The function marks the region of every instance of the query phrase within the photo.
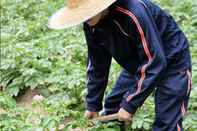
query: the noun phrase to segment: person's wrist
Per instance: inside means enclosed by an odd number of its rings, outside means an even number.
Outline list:
[[[132,117],[132,114],[128,112],[128,111],[123,108],[120,108],[119,113],[118,111],[119,120],[122,121],[131,121]]]
[[[94,112],[87,110],[86,110],[84,114],[85,118],[90,119],[97,117],[98,117],[98,112]]]

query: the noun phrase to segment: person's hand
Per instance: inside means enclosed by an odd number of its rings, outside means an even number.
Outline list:
[[[122,108],[121,107],[118,113],[119,121],[124,121],[128,122],[131,121],[132,117],[132,114],[131,114],[124,109]]]
[[[98,112],[92,112],[87,110],[84,115],[86,117],[84,118],[91,119],[97,117],[98,117]]]

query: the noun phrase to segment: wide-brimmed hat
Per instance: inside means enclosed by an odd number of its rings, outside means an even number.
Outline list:
[[[101,12],[107,8],[117,0],[67,0],[66,5],[62,8],[60,9],[49,18],[48,27],[54,29],[63,29],[80,24],[80,23],[84,22],[89,19]]]

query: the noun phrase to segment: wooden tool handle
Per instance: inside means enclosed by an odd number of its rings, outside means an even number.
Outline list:
[[[115,113],[115,114],[103,116],[97,117],[92,120],[98,121],[102,121],[100,122],[105,121],[118,120],[118,113]]]

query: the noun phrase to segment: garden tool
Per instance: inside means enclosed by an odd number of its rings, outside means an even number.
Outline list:
[[[100,116],[93,119],[92,121],[94,121],[107,122],[117,120],[118,122],[119,118],[118,113],[113,114],[104,116]],[[129,126],[131,123],[132,122],[128,122],[124,121],[125,122],[119,122],[121,123],[120,126],[120,131],[128,131],[129,130]]]

